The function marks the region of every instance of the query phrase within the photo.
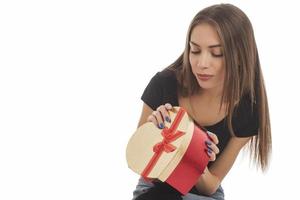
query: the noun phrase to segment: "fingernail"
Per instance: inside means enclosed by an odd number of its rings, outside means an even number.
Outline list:
[[[207,149],[207,152],[210,154],[213,152],[209,149]]]
[[[206,145],[209,145],[209,147],[212,143],[209,141],[207,140],[205,141]]]
[[[164,124],[162,123],[160,123],[159,126],[159,128],[163,129],[164,128]]]
[[[213,151],[211,147],[209,146],[207,146],[208,149],[211,153]]]
[[[166,121],[170,123],[171,121],[171,120],[167,115],[166,117]]]
[[[208,131],[206,132],[211,135],[212,134],[214,134],[212,132]]]

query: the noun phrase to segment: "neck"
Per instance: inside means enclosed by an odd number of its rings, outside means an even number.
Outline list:
[[[211,89],[202,89],[199,93],[198,95],[202,97],[201,98],[211,102],[211,101],[215,102],[217,99],[217,101],[221,101],[222,93],[222,91],[221,90]]]

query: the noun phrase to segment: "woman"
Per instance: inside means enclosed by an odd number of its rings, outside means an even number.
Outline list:
[[[224,199],[224,192],[220,184],[231,168],[239,152],[248,143],[252,157],[263,171],[267,168],[271,146],[271,135],[269,114],[267,98],[254,35],[251,23],[246,15],[238,8],[230,4],[220,4],[205,8],[195,16],[190,25],[187,36],[185,49],[181,56],[172,64],[154,76],[146,88],[142,96],[144,103],[140,120],[138,126],[146,122],[152,122],[160,128],[164,128],[164,121],[170,121],[168,111],[174,106],[182,106],[193,119],[195,123],[207,129],[210,133],[212,141],[207,143],[209,149],[210,162],[194,187],[187,195],[182,196],[165,183],[157,182],[150,183],[140,179],[134,194],[134,199],[176,199],[193,200]]]

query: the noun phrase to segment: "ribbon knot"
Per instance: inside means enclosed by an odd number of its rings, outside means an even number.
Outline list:
[[[167,153],[173,152],[176,148],[175,146],[170,143],[181,137],[184,133],[181,131],[177,131],[173,134],[174,131],[173,130],[168,128],[164,128],[161,134],[162,134],[164,140],[158,143],[153,146],[153,151],[156,153],[162,151],[166,152]]]

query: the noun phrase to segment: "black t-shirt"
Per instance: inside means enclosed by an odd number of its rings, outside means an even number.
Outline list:
[[[152,78],[147,86],[144,91],[141,98],[148,106],[155,110],[162,104],[169,103],[173,106],[179,106],[178,99],[177,86],[177,82],[176,77],[174,72],[164,70],[164,71],[156,73]],[[251,102],[249,98],[242,98],[242,99],[234,111],[232,121],[232,126],[236,137],[248,137],[252,136],[257,135],[258,131],[258,117],[257,108],[254,103],[253,111],[251,108]],[[204,126],[205,129],[216,134],[219,140],[218,149],[219,147],[220,152],[217,156],[221,155],[222,152],[226,146],[231,136],[229,129],[227,125],[226,116],[224,119],[213,125],[209,126]]]

